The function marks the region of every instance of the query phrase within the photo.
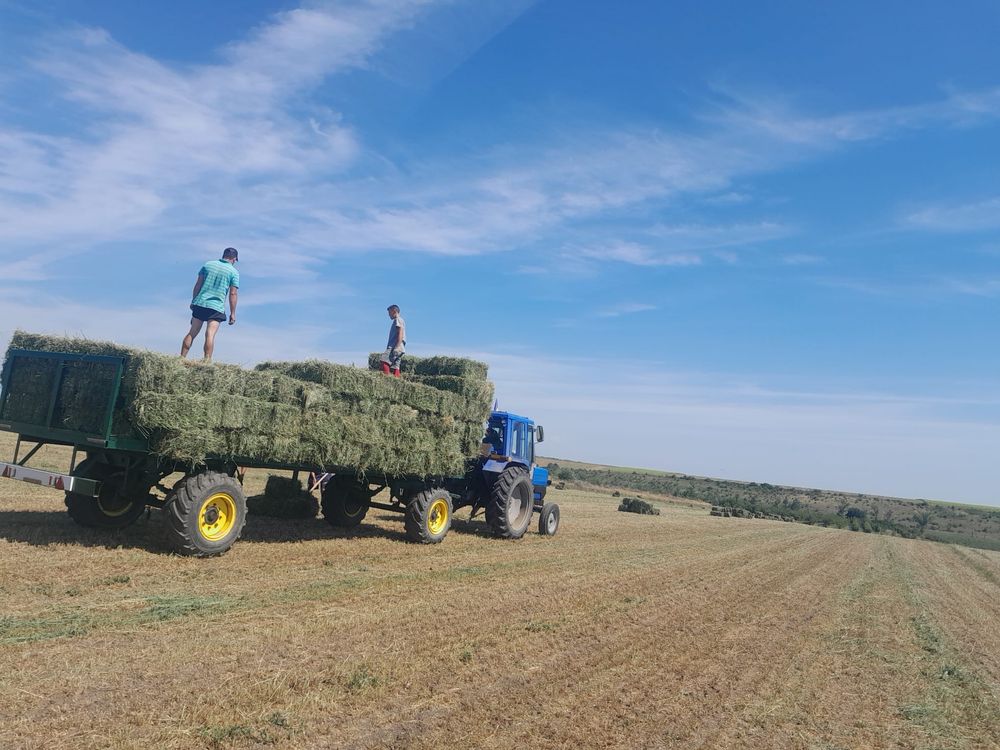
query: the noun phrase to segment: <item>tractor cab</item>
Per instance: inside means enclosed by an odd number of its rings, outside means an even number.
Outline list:
[[[545,496],[549,481],[547,469],[535,465],[535,444],[544,441],[544,431],[541,425],[536,425],[531,419],[508,412],[494,411],[490,416],[483,441],[484,447],[489,446],[489,455],[483,466],[485,472],[500,473],[511,464],[522,465],[529,471],[534,489],[534,500],[539,504]]]

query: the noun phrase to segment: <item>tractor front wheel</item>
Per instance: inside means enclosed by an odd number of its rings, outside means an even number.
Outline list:
[[[534,510],[534,488],[526,467],[518,465],[508,465],[497,477],[492,486],[487,506],[487,521],[494,535],[501,538],[516,539],[522,537],[529,527]]]
[[[179,481],[167,498],[165,508],[166,532],[168,543],[180,554],[201,557],[213,556],[226,552],[240,536],[246,520],[246,500],[240,484],[232,477],[224,473],[215,471],[205,471],[200,473],[188,475]]]
[[[81,462],[73,471],[74,476],[100,481],[102,485],[97,498],[70,492],[66,493],[65,502],[69,516],[79,525],[93,528],[116,529],[127,527],[136,521],[145,509],[145,495],[149,493],[147,488],[125,486],[125,469],[104,463],[96,459],[88,458]]]
[[[407,538],[412,542],[432,544],[441,542],[447,534],[451,525],[453,507],[450,493],[443,489],[433,489],[415,493],[410,498],[406,508],[404,525]]]
[[[351,477],[334,476],[326,484],[322,491],[322,498],[321,507],[324,518],[334,527],[349,528],[359,525],[366,515],[370,507],[371,495],[367,485]]]
[[[558,504],[552,503],[545,503],[541,510],[539,518],[539,534],[547,536],[555,535],[558,529],[560,520],[560,513]]]

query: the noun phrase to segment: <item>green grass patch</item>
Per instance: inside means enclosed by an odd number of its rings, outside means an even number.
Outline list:
[[[383,679],[374,673],[365,665],[361,665],[354,670],[348,677],[345,682],[346,689],[350,692],[356,693],[365,691],[379,687],[384,683]]]

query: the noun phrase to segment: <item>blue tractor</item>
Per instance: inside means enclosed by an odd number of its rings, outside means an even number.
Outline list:
[[[480,508],[485,511],[486,521],[495,536],[513,539],[520,538],[527,531],[534,513],[539,512],[539,534],[554,535],[559,527],[559,506],[554,503],[546,503],[544,499],[550,482],[547,469],[535,464],[535,444],[544,441],[544,429],[528,418],[504,411],[495,411],[490,415],[479,458],[466,476],[465,489],[456,508],[471,504],[473,517]]]

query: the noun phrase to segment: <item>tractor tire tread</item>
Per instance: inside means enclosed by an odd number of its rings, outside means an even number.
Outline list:
[[[97,503],[97,499],[76,493],[66,492],[64,501],[68,514],[73,521],[82,527],[110,530],[117,530],[122,529],[134,523],[144,512],[146,503],[134,501],[126,513],[119,516],[109,516],[102,513]],[[96,478],[95,473],[96,467],[105,466],[93,458],[86,458],[77,465],[73,472],[74,476]]]
[[[539,515],[539,534],[545,536],[553,536],[558,532],[560,521],[560,512],[558,504],[554,503],[545,503],[543,506]],[[555,527],[550,532],[548,528],[548,518],[554,514],[556,520]]]
[[[431,489],[415,493],[407,504],[404,519],[404,527],[406,536],[409,541],[422,544],[433,544],[440,543],[447,534],[451,526],[453,509],[450,493],[442,489]],[[445,499],[448,504],[448,516],[447,523],[443,531],[437,535],[433,535],[427,527],[427,516],[432,503],[439,499]]]
[[[235,497],[242,498],[242,488],[234,478],[222,472],[206,471],[182,478],[174,487],[164,509],[165,521],[164,525],[168,540],[173,549],[181,555],[199,557],[208,557],[224,553],[241,536],[246,520],[246,508],[243,502],[242,513],[237,513],[236,527],[230,543],[226,546],[217,550],[203,549],[196,544],[188,528],[192,514],[198,514],[200,501],[210,488],[216,488],[220,485],[227,485],[235,491]]]
[[[331,525],[338,528],[352,528],[358,526],[366,516],[370,506],[366,505],[363,511],[353,517],[346,512],[345,505],[348,498],[352,491],[350,486],[353,482],[359,488],[360,484],[352,480],[339,482],[335,476],[326,485],[321,492],[321,500],[320,505],[324,519]]]
[[[509,539],[520,539],[526,532],[532,519],[529,512],[527,521],[521,529],[514,528],[510,525],[507,506],[517,484],[527,482],[529,489],[529,501],[533,507],[533,498],[534,488],[527,470],[521,466],[508,466],[497,477],[490,490],[490,494],[487,506],[487,521],[495,537]]]

